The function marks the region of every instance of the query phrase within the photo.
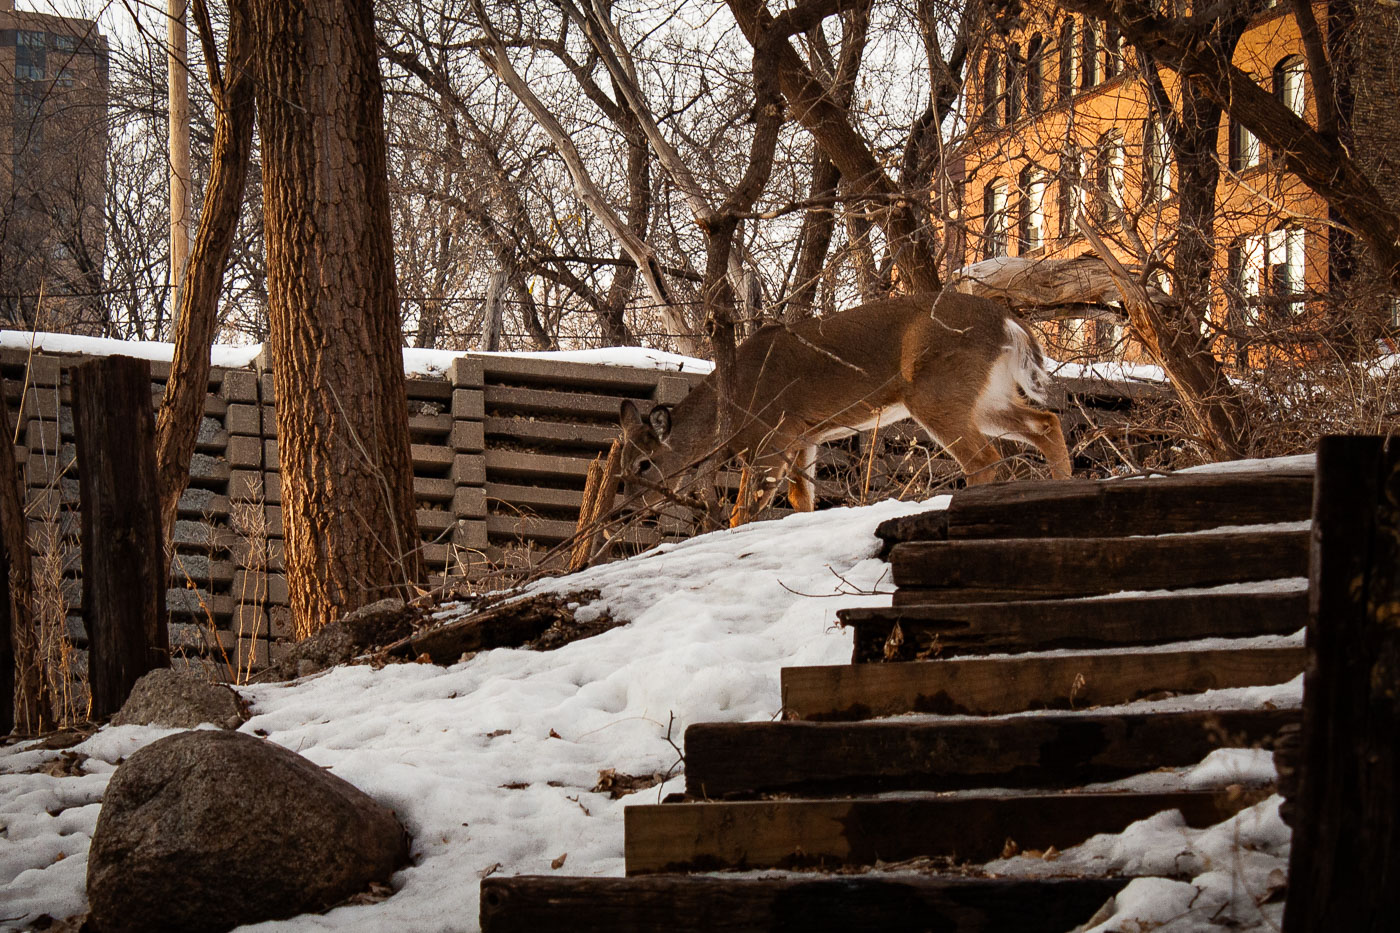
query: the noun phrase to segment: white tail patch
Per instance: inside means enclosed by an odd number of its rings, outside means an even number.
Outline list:
[[[1039,348],[1024,325],[1009,316],[1003,324],[1009,342],[997,364],[999,369],[1007,361],[1013,366],[1013,380],[1027,398],[1042,405],[1047,404],[1046,392],[1050,377],[1043,363],[1043,357]]]
[[[991,367],[974,409],[974,423],[987,436],[1003,436],[1021,440],[1028,440],[1011,428],[1003,416],[1024,407],[1023,397],[1042,405],[1046,404],[1045,392],[1049,378],[1038,347],[1025,327],[1011,318],[1006,318],[1004,328],[1008,342],[1001,349]]]

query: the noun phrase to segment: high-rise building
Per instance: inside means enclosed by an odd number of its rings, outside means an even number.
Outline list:
[[[1141,267],[1161,266],[1157,284],[1170,291],[1174,270],[1210,276],[1199,307],[1217,355],[1243,366],[1267,357],[1305,331],[1315,335],[1336,332],[1336,316],[1400,307],[1374,275],[1362,310],[1339,310],[1360,272],[1356,245],[1339,227],[1328,203],[1285,169],[1284,161],[1228,115],[1203,129],[1204,160],[1219,172],[1214,187],[1200,184],[1201,171],[1177,164],[1168,123],[1181,112],[1181,80],[1166,64],[1148,68],[1114,31],[1097,21],[1066,12],[1051,0],[1030,0],[1012,28],[987,38],[969,61],[965,111],[967,138],[947,167],[939,212],[946,228],[948,269],[994,257],[1067,258],[1092,252],[1077,226],[1081,216],[1122,261]],[[1320,0],[1314,6],[1337,78],[1336,103],[1353,135],[1349,148],[1391,203],[1400,202],[1400,10],[1377,4],[1363,17],[1355,0]],[[1317,102],[1300,29],[1290,3],[1279,2],[1246,21],[1232,60],[1302,119],[1316,125]],[[1050,326],[1052,351],[1086,358],[1140,355],[1113,320],[1091,316]],[[1209,218],[1202,249],[1187,261],[1179,253],[1198,217]],[[1400,325],[1396,318],[1353,330],[1373,336]],[[1204,192],[1205,211],[1187,203]]]
[[[14,9],[14,0],[0,0],[0,115],[8,115],[0,129],[0,327],[100,333],[102,329],[105,176],[109,54],[107,42],[93,21]]]

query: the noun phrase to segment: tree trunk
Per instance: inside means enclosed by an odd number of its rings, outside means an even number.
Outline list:
[[[73,417],[81,499],[82,586],[84,611],[89,637],[89,681],[94,719],[112,715],[122,706],[138,678],[153,669],[170,665],[165,599],[167,576],[157,503],[150,365],[144,360],[115,356],[85,362],[72,370]]]
[[[44,731],[52,726],[50,699],[33,611],[33,587],[32,566],[26,531],[26,520],[20,493],[20,475],[14,452],[10,414],[3,392],[0,388],[0,551],[4,551],[6,576],[5,597],[5,641],[10,650],[10,659],[0,659],[13,675],[7,687],[0,674],[0,689],[6,689],[6,700],[13,700],[12,723],[0,730],[1,735],[13,729],[20,733],[31,734]]]
[[[190,250],[191,207],[189,202],[190,182],[190,115],[189,110],[186,0],[169,0],[167,14],[168,52],[167,56],[169,121],[168,126],[168,147],[170,166],[170,278],[171,306],[176,316],[173,323],[178,327],[181,315],[180,291],[188,265]]]
[[[387,595],[409,595],[420,573],[406,398],[388,196],[382,95],[371,0],[313,4],[307,0],[252,0],[254,33],[259,51],[258,100],[262,145],[271,343],[276,390],[285,533],[291,609],[299,631],[315,631],[339,615]]]
[[[162,540],[169,542],[177,515],[179,500],[188,484],[190,460],[195,447],[206,395],[210,365],[210,348],[216,327],[223,278],[237,226],[251,154],[255,114],[252,37],[249,33],[247,0],[229,0],[230,19],[225,78],[213,88],[216,113],[210,173],[196,240],[178,300],[172,368],[157,416],[156,447]],[[206,32],[207,19],[200,15],[200,28],[208,56],[212,50],[212,36]],[[204,12],[202,3],[196,5],[197,14]]]

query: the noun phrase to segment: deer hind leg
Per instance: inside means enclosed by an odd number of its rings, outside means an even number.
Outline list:
[[[790,503],[796,512],[812,512],[816,504],[813,472],[816,460],[816,446],[803,444],[793,453],[787,472],[788,481],[787,494]]]
[[[908,408],[916,421],[944,450],[956,460],[964,472],[968,486],[995,481],[1002,478],[1001,455],[970,417],[955,418],[938,411],[932,404],[921,406],[911,403]]]
[[[983,416],[981,427],[990,435],[1006,437],[1033,445],[1044,457],[1054,478],[1061,479],[1069,478],[1072,474],[1070,458],[1059,417],[1053,412],[1032,407],[1023,403],[1017,403],[1003,410]]]

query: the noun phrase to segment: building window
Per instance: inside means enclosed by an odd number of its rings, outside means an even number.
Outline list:
[[[1143,141],[1143,164],[1144,200],[1149,203],[1168,200],[1171,196],[1171,143],[1165,127],[1159,117],[1153,116],[1144,120]]]
[[[1108,226],[1118,222],[1124,206],[1124,188],[1125,154],[1122,136],[1115,131],[1100,138],[1095,160],[1096,204],[1096,219],[1101,225]]]
[[[70,35],[56,34],[51,37],[54,50],[65,52],[73,52],[77,50],[78,45],[78,41],[77,37]]]
[[[1044,104],[1044,79],[1043,75],[1044,43],[1043,36],[1037,33],[1032,37],[1028,46],[1025,70],[1025,106],[1028,114],[1033,115],[1041,111]]]
[[[984,121],[993,126],[997,125],[1001,100],[1003,93],[1001,61],[995,54],[989,54],[984,65],[983,82],[983,104],[982,113]]]
[[[1086,21],[1081,32],[1082,47],[1080,58],[1080,89],[1087,90],[1094,87],[1100,82],[1099,65],[1099,38],[1098,27],[1096,23]]]
[[[1260,144],[1255,135],[1232,117],[1230,123],[1229,157],[1230,168],[1235,171],[1244,171],[1260,163]]]
[[[1018,44],[1013,43],[1008,50],[1004,72],[1005,76],[1005,124],[1010,125],[1017,121],[1021,115],[1020,58],[1020,48]]]
[[[1278,311],[1296,315],[1301,314],[1304,309],[1303,294],[1305,290],[1305,235],[1302,228],[1293,227],[1277,229],[1268,234],[1264,259],[1268,274],[1271,296],[1278,300]]]
[[[1306,107],[1305,78],[1304,74],[1305,70],[1304,59],[1300,56],[1294,55],[1281,60],[1273,69],[1273,95],[1292,112],[1300,118],[1304,116]]]
[[[75,80],[71,68],[64,67],[59,69],[58,73],[55,79],[56,86],[63,88],[70,88],[74,86]]]
[[[15,79],[22,81],[42,80],[45,76],[46,35],[43,31],[17,30],[15,34]]]
[[[1076,219],[1083,209],[1083,167],[1082,156],[1072,152],[1062,156],[1058,178],[1057,207],[1059,222],[1059,236],[1063,239],[1072,239],[1078,235]]]
[[[1260,283],[1264,267],[1264,238],[1260,235],[1251,235],[1238,238],[1228,251],[1227,256],[1229,281],[1228,296],[1231,316],[1236,325],[1250,326],[1259,323],[1259,305]]]
[[[1018,228],[1019,254],[1024,255],[1038,250],[1044,245],[1045,235],[1045,223],[1044,204],[1047,184],[1043,172],[1027,167],[1020,174],[1019,183],[1021,194],[1018,215]]]
[[[1078,79],[1077,47],[1075,23],[1073,18],[1066,18],[1060,29],[1058,46],[1059,60],[1059,98],[1063,100],[1068,99],[1074,92]]]
[[[1104,75],[1106,79],[1110,79],[1118,75],[1123,70],[1123,39],[1116,26],[1110,26],[1106,28],[1105,39]]]
[[[1007,189],[1005,181],[999,180],[988,184],[984,190],[984,259],[1008,256]]]

